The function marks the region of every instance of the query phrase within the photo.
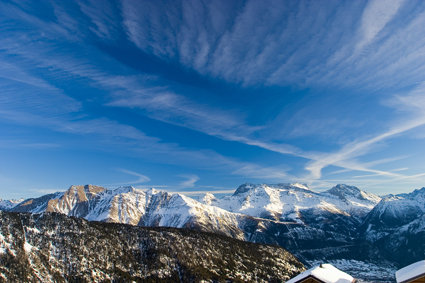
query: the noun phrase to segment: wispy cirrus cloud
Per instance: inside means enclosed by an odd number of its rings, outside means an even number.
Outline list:
[[[412,67],[411,60],[424,60],[422,49],[424,45],[421,40],[413,40],[414,45],[420,49],[409,47],[413,34],[420,32],[423,19],[421,15],[423,9],[417,9],[408,23],[394,34],[388,34],[385,29],[388,23],[397,18],[397,14],[402,7],[403,1],[373,1],[364,6],[358,3],[323,6],[318,6],[313,3],[300,2],[296,8],[295,17],[284,17],[283,3],[273,2],[268,8],[255,1],[249,1],[235,9],[239,10],[232,22],[222,21],[220,36],[215,37],[214,31],[205,38],[206,31],[213,29],[211,24],[201,24],[190,19],[173,17],[174,13],[159,16],[156,12],[149,14],[148,18],[135,18],[137,7],[133,2],[124,2],[123,13],[130,39],[146,52],[152,52],[157,56],[170,59],[177,57],[176,52],[184,58],[185,51],[181,46],[201,46],[191,52],[192,58],[200,56],[197,60],[198,64],[187,60],[182,63],[193,68],[203,74],[211,74],[229,81],[240,82],[248,85],[266,81],[271,84],[297,84],[306,85],[343,83],[345,85],[359,84],[373,89],[392,86],[396,83],[404,84],[413,80],[394,76],[395,70],[403,70],[416,76],[417,64]],[[250,138],[248,134],[222,131],[215,135],[228,140],[233,140],[279,152],[305,158],[311,160],[306,167],[316,179],[321,178],[321,169],[331,165],[339,166],[351,170],[369,171],[384,175],[396,177],[395,173],[372,169],[352,159],[366,154],[380,142],[421,125],[420,121],[412,120],[395,126],[387,124],[389,131],[372,138],[359,137],[354,141],[345,144],[340,151],[333,153],[307,152],[287,144],[275,143],[265,140]],[[203,14],[206,5],[209,11],[215,11],[211,2],[205,2],[204,6],[188,5],[184,7],[182,13],[189,11]],[[272,26],[285,18],[284,26],[297,26],[298,20],[303,20],[296,29],[273,30]],[[388,37],[381,37],[379,45],[373,43],[379,32],[384,32]],[[180,26],[197,26],[192,33]],[[163,46],[159,44],[165,33],[168,45]],[[354,51],[367,45],[369,49],[359,54]],[[335,125],[327,126],[321,130],[326,133],[328,128],[335,129]],[[303,45],[296,42],[307,38],[307,42]],[[160,26],[169,25],[162,34]],[[300,126],[297,135],[301,135],[304,131]],[[204,16],[203,21],[212,22],[210,18]],[[371,70],[371,65],[381,69],[375,71]],[[141,30],[140,26],[150,27],[146,30]],[[316,17],[307,16],[318,12]],[[284,50],[277,47],[285,45]],[[406,39],[400,42],[400,36]],[[405,53],[400,50],[412,50]],[[249,74],[253,69],[256,74]],[[219,13],[222,18],[228,17]],[[294,48],[290,54],[292,44]],[[332,17],[326,17],[332,13]]]
[[[329,109],[340,106],[332,99],[313,104],[307,97],[296,105],[310,104],[291,113],[292,120],[284,116],[276,118],[271,114],[264,124],[254,122],[257,115],[251,106],[270,94],[260,91],[263,86],[281,86],[299,89],[319,87],[311,96],[342,96],[363,108],[362,91],[382,101],[425,80],[425,41],[422,36],[425,19],[425,5],[394,0],[365,2],[298,2],[272,1],[266,5],[258,1],[231,2],[217,1],[187,1],[171,3],[124,1],[120,5],[112,2],[78,1],[67,6],[51,3],[52,19],[43,20],[27,12],[29,8],[18,4],[0,3],[1,12],[25,24],[25,30],[17,30],[7,24],[0,27],[2,52],[0,59],[1,117],[22,124],[43,127],[59,132],[100,137],[106,145],[125,145],[126,149],[159,161],[194,165],[207,164],[217,167],[223,166],[235,175],[268,179],[289,179],[304,178],[315,184],[324,184],[323,170],[331,166],[339,167],[334,174],[360,171],[394,180],[418,178],[396,170],[378,170],[379,166],[394,159],[388,158],[374,163],[360,160],[384,143],[423,125],[423,94],[419,87],[388,102],[386,106],[398,105],[394,112],[404,111],[408,116],[396,115],[382,122],[370,117],[372,110],[362,112],[363,119],[350,113],[351,105],[335,115]],[[200,132],[221,140],[235,142],[302,159],[306,173],[289,174],[289,166],[267,166],[228,157],[198,145],[198,149],[192,149],[145,134],[139,127],[90,113],[83,107],[94,100],[98,107],[119,108],[166,123]],[[160,74],[147,74],[128,66],[98,48],[93,42],[112,42],[126,38],[142,52],[166,64],[178,65],[181,71],[195,71],[209,82],[226,82],[236,88],[260,92],[251,102],[231,107],[203,101],[194,95],[200,90],[177,79],[173,81]],[[291,143],[294,139],[309,138],[323,140],[326,135],[346,136],[325,149]],[[84,95],[67,90],[63,82],[89,87]],[[198,180],[192,175],[183,186],[193,187]],[[276,97],[276,104],[287,102],[284,93]],[[349,136],[345,135],[349,128],[362,129]],[[322,113],[311,111],[315,106],[324,109]],[[394,114],[387,108],[386,115]],[[206,95],[218,95],[212,91]],[[20,90],[24,83],[26,90]],[[408,13],[409,19],[402,18]]]
[[[123,22],[129,38],[133,42],[142,50],[165,60],[178,60],[181,64],[197,71],[201,74],[215,77],[234,83],[240,83],[246,86],[266,84],[275,85],[289,85],[295,87],[330,86],[338,87],[347,86],[366,87],[373,90],[379,87],[405,86],[416,80],[410,75],[418,76],[414,71],[425,59],[422,51],[417,48],[423,47],[423,41],[420,36],[423,24],[424,5],[417,2],[405,5],[399,0],[394,1],[348,2],[331,2],[323,3],[303,1],[292,2],[272,1],[265,5],[257,1],[246,1],[240,4],[217,1],[185,1],[164,7],[160,4],[123,1],[122,10]],[[389,22],[403,20],[403,24],[391,29],[394,33],[389,32]],[[395,68],[410,74],[394,73]],[[192,17],[196,14],[203,17]]]
[[[362,39],[358,42],[356,48],[358,49],[362,48],[373,40],[377,35],[385,26],[395,15],[405,0],[394,0],[388,1],[378,0],[374,0],[368,2],[364,10],[361,20],[361,27],[360,27]]]
[[[90,19],[92,24],[89,28],[94,34],[100,38],[108,40],[115,40],[120,29],[118,20],[116,19],[120,17],[115,8],[119,4],[111,1],[76,1],[82,12]],[[57,6],[57,10],[61,11],[62,13],[66,13],[64,10]],[[62,15],[60,18],[58,19],[63,19]]]
[[[391,127],[386,131],[370,138],[346,144],[342,149],[335,153],[322,155],[320,159],[311,161],[306,167],[311,173],[313,178],[320,179],[322,169],[330,165],[335,165],[349,169],[374,173],[378,175],[385,175],[393,177],[397,180],[400,180],[417,176],[403,176],[393,171],[384,171],[369,169],[368,166],[376,164],[361,164],[352,161],[353,158],[367,154],[371,150],[378,144],[386,140],[392,139],[406,132],[425,125],[425,103],[424,96],[425,90],[422,84],[406,95],[400,96],[396,96],[387,103],[398,110],[408,114],[406,118]]]
[[[152,76],[118,76],[102,71],[83,60],[62,55],[55,55],[51,46],[46,44],[35,48],[27,49],[24,44],[19,48],[11,48],[6,50],[21,59],[14,61],[14,65],[4,65],[15,72],[2,69],[8,74],[2,88],[2,97],[0,101],[2,108],[0,112],[1,117],[18,124],[36,126],[50,129],[54,131],[89,136],[101,136],[103,145],[99,149],[114,145],[124,145],[126,149],[162,162],[173,163],[209,164],[213,167],[220,165],[228,166],[233,170],[250,164],[246,162],[240,162],[234,159],[223,156],[211,150],[190,150],[173,143],[166,143],[155,137],[148,136],[141,131],[132,126],[122,124],[104,117],[98,118],[87,117],[82,107],[82,103],[68,96],[64,92],[32,74],[22,71],[19,65],[24,66],[30,62],[35,64],[37,68],[47,68],[55,71],[55,75],[65,78],[69,77],[88,80],[94,85],[112,92],[112,97],[119,98],[116,102],[124,107],[139,107],[153,112],[150,116],[162,121],[173,120],[175,124],[182,125],[175,117],[180,117],[180,121],[185,121],[194,129],[205,131],[210,134],[217,134],[225,130],[236,130],[243,127],[245,132],[253,132],[254,126],[250,131],[238,117],[229,112],[217,110],[210,110],[207,106],[203,106],[190,101],[184,97],[169,91],[167,87],[159,87],[153,84],[159,78]],[[28,84],[32,87],[25,91],[19,90],[18,82]],[[196,181],[192,178],[186,182],[185,186],[190,186]],[[52,53],[46,61],[40,54],[44,54]],[[126,96],[121,96],[123,92],[130,93]]]
[[[194,174],[182,174],[177,176],[187,179],[186,180],[181,182],[179,185],[180,188],[190,188],[195,187],[195,183],[200,180],[200,177]]]
[[[134,181],[125,183],[121,183],[122,185],[127,184],[135,184],[147,182],[151,180],[148,176],[140,174],[136,172],[129,170],[121,168],[118,168],[114,170],[131,175],[138,177],[138,179]]]

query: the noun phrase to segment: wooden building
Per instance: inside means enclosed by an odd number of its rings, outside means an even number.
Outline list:
[[[396,277],[397,283],[425,283],[425,260],[424,260],[417,262],[405,267],[401,269],[396,272]]]
[[[287,283],[353,283],[357,281],[353,277],[329,264],[322,264],[312,268],[302,273],[286,282]]]

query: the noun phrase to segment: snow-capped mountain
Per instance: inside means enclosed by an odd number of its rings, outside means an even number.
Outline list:
[[[21,203],[25,199],[13,200],[15,199],[9,200],[4,200],[0,199],[0,210],[4,210],[6,211],[11,209]]]
[[[402,226],[410,223],[425,213],[425,189],[417,190],[409,194],[381,198],[352,186],[338,185],[325,192],[316,192],[301,184],[253,184],[247,183],[240,186],[233,195],[220,198],[208,193],[196,199],[182,195],[152,189],[145,191],[128,186],[112,190],[92,185],[80,186],[72,186],[66,191],[26,200],[6,210],[17,212],[26,212],[37,213],[46,211],[81,217],[88,220],[129,224],[136,226],[163,226],[181,228],[187,228],[226,235],[234,238],[253,242],[279,245],[289,250],[308,266],[319,261],[331,261],[374,281],[397,267],[385,259],[382,252],[376,246],[383,247],[387,243],[382,240],[375,245],[365,240],[387,239]],[[418,224],[418,233],[408,229],[410,235],[421,235],[422,226]],[[360,273],[364,266],[369,266],[368,270],[375,270],[368,273]],[[378,276],[379,267],[383,267],[384,272]],[[413,238],[405,233],[406,242]],[[351,263],[363,267],[356,269]]]
[[[361,190],[354,186],[350,186],[343,184],[338,184],[338,185],[320,195],[328,196],[332,198],[337,197],[341,201],[330,201],[352,216],[360,220],[364,218],[373,208],[376,204],[380,202],[381,197],[375,195]]]
[[[14,206],[5,207],[4,210],[36,213],[44,211],[61,213],[71,216],[83,217],[90,220],[122,223],[136,225],[184,227],[189,220],[204,223],[206,218],[210,223],[217,218],[236,226],[235,215],[243,214],[263,219],[303,224],[319,228],[328,228],[333,231],[340,232],[354,229],[360,218],[373,208],[380,198],[351,186],[339,185],[323,193],[318,193],[299,183],[270,185],[265,184],[255,185],[247,183],[240,186],[233,195],[218,199],[210,192],[196,200],[180,194],[173,194],[153,189],[143,191],[130,186],[120,187],[114,190],[109,190],[102,187],[92,185],[80,186],[71,186],[67,191],[43,196],[39,198],[25,200]],[[326,222],[329,227],[322,226]]]
[[[346,243],[351,241],[349,235],[354,233],[356,222],[345,210],[352,211],[357,207],[330,193],[319,194],[311,190],[305,185],[296,184],[260,185],[244,184],[238,188],[232,196],[217,199],[210,193],[200,198],[201,202],[180,194],[173,194],[153,189],[146,191],[139,190],[132,187],[123,187],[113,190],[91,185],[81,186],[72,186],[65,192],[52,194],[33,199],[26,200],[14,207],[9,211],[38,213],[43,211],[56,212],[72,216],[82,217],[88,220],[121,223],[143,226],[159,226],[196,228],[200,230],[224,234],[240,239],[278,244],[282,242],[292,242],[282,238],[278,240],[276,235],[269,235],[268,230],[272,230],[279,226],[283,234],[290,228],[301,239],[306,237],[298,231],[309,228],[307,235],[324,235],[323,231],[332,232],[338,236],[331,236],[332,241],[342,242]],[[321,229],[318,233],[311,228]],[[292,245],[297,246],[297,239]],[[318,236],[311,236],[317,240]],[[341,210],[337,205],[343,206]],[[287,233],[285,237],[291,237]]]
[[[58,199],[60,197],[65,193],[62,192],[55,192],[57,193],[49,194],[45,195],[38,198],[32,198],[26,199],[15,206],[8,211],[19,212],[25,212],[38,213],[46,211],[48,206],[49,201],[52,200]]]
[[[417,201],[420,205],[425,206],[425,187],[422,187],[424,188],[414,190],[413,192],[409,193],[397,194],[397,196],[406,199],[408,199]]]
[[[361,223],[362,218],[380,201],[380,197],[374,195],[360,190],[355,187],[344,185],[338,185],[326,192],[318,193],[311,190],[306,186],[298,183],[290,184],[276,184],[278,185],[264,184],[255,185],[247,183],[240,186],[232,196],[228,196],[217,200],[212,194],[207,194],[198,199],[205,204],[216,206],[235,213],[241,213],[255,217],[274,220],[282,222],[293,222],[307,225],[318,228],[336,232],[354,234],[356,229]]]
[[[373,242],[392,233],[398,228],[411,222],[417,219],[425,213],[425,188],[423,188],[408,194],[401,194],[395,196],[391,195],[384,198],[373,208],[367,216],[362,224],[359,228],[359,233],[368,240]]]
[[[39,198],[26,200],[14,207],[9,211],[38,213],[43,211],[60,213],[70,216],[81,217],[91,221],[100,221],[145,226],[156,226],[181,228],[202,226],[206,230],[233,236],[240,239],[244,239],[243,232],[238,229],[238,215],[231,213],[220,208],[199,203],[195,200],[180,194],[173,194],[152,189],[145,191],[134,188],[130,186],[120,187],[114,190],[109,190],[98,186],[87,185],[83,186],[71,186],[67,191],[44,196]]]

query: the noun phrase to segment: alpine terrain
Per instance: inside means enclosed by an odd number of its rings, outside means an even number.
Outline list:
[[[208,193],[196,199],[182,195],[151,189],[144,191],[129,186],[111,190],[92,185],[80,186],[72,186],[65,192],[60,192],[33,199],[29,199],[3,207],[4,211],[34,213],[53,212],[100,222],[128,224],[135,226],[188,228],[192,230],[209,232],[251,242],[278,245],[288,250],[309,267],[319,263],[327,262],[359,279],[370,282],[393,281],[395,270],[424,256],[424,240],[425,188],[403,195],[380,197],[354,187],[340,184],[324,192],[316,192],[299,183],[287,184],[253,184],[247,183],[240,186],[233,195],[220,198]]]

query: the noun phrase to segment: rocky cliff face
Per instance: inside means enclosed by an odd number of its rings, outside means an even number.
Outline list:
[[[237,240],[228,237],[186,229],[164,228],[150,228],[100,222],[90,222],[81,218],[70,217],[55,213],[31,214],[0,212],[0,282],[179,282],[213,282],[229,280],[233,282],[282,282],[305,270],[302,264],[293,256],[281,247],[256,244]]]

